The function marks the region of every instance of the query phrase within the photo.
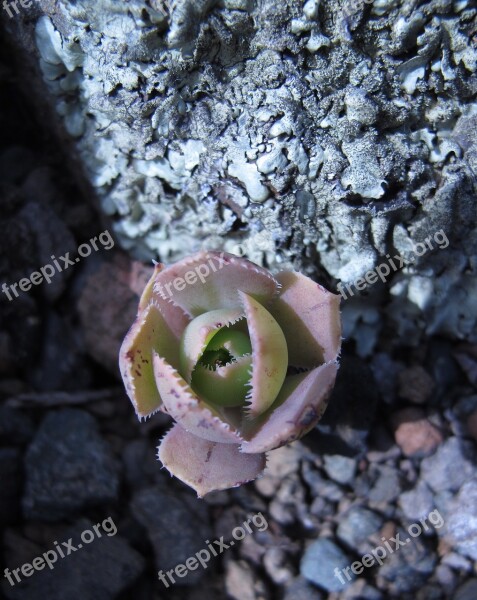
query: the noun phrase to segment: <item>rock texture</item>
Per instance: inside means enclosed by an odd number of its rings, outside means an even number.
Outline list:
[[[477,282],[468,265],[476,263],[476,214],[474,205],[477,165],[476,51],[474,42],[476,9],[470,0],[400,3],[390,0],[351,3],[328,1],[174,0],[167,6],[159,0],[54,2],[41,0],[6,23],[10,34],[37,54],[42,75],[69,135],[76,140],[83,166],[107,213],[112,216],[122,245],[141,258],[175,259],[206,245],[246,253],[253,260],[276,267],[286,264],[351,283],[398,252],[409,264],[394,277],[387,309],[398,333],[416,342],[420,335],[412,323],[424,315],[427,331],[477,339],[472,299],[477,291]],[[345,309],[350,321],[348,333],[361,341],[361,354],[370,354],[379,330],[374,309],[353,303]],[[437,243],[432,236],[441,229],[449,242]]]
[[[408,208],[393,204],[395,192],[365,202],[358,197],[321,196],[312,184],[300,198],[306,207],[320,206],[307,222],[308,248],[300,245],[299,211],[289,199],[305,185],[298,170],[282,191],[268,183],[277,173],[262,178],[271,195],[263,204],[251,202],[247,192],[225,166],[209,192],[204,169],[214,172],[216,139],[212,135],[201,140],[209,149],[185,181],[199,191],[189,197],[172,185],[156,196],[151,190],[167,182],[162,175],[143,177],[130,195],[140,201],[111,215],[120,231],[129,222],[132,228],[122,241],[144,257],[153,230],[165,235],[157,244],[162,259],[184,252],[217,226],[224,239],[259,241],[280,222],[289,227],[286,244],[277,236],[275,253],[254,255],[277,266],[280,260],[311,269],[321,262],[332,275],[368,247],[393,248],[393,231],[430,234],[442,225],[450,240],[449,247],[429,254],[390,285],[397,300],[389,306],[387,288],[375,284],[367,298],[352,297],[343,305],[350,341],[344,345],[340,376],[323,423],[302,441],[272,454],[263,478],[240,488],[212,494],[199,502],[193,492],[163,472],[155,458],[157,443],[171,425],[165,415],[139,423],[126,396],[111,373],[118,334],[130,324],[131,291],[139,293],[140,272],[116,244],[109,257],[99,253],[78,264],[52,287],[40,286],[10,301],[0,293],[0,562],[12,572],[69,539],[76,545],[82,532],[111,516],[118,535],[105,536],[12,586],[2,572],[0,596],[10,600],[160,598],[176,600],[269,599],[321,600],[329,595],[340,600],[474,600],[477,595],[477,488],[476,477],[477,345],[441,336],[442,331],[464,338],[473,325],[475,295],[463,296],[474,271],[474,216],[468,213],[468,190],[476,171],[472,108],[462,117],[472,79],[475,12],[469,2],[403,2],[376,0],[346,16],[336,1],[323,0],[318,7],[317,30],[292,32],[293,20],[314,19],[314,3],[273,8],[267,3],[176,4],[205,12],[171,23],[157,11],[157,24],[140,24],[158,3],[117,3],[103,22],[93,2],[50,2],[37,2],[10,20],[0,11],[16,52],[5,53],[7,36],[0,35],[0,283],[10,284],[38,269],[47,253],[63,254],[107,228],[84,194],[81,168],[103,144],[130,129],[144,132],[158,110],[177,88],[188,102],[184,118],[220,102],[231,85],[226,69],[216,67],[235,38],[241,43],[230,55],[238,76],[234,143],[223,145],[225,160],[248,130],[247,119],[259,120],[254,107],[268,98],[269,71],[253,66],[262,53],[276,52],[277,63],[300,73],[292,86],[286,69],[276,95],[294,89],[304,100],[300,115],[312,114],[312,103],[329,111],[332,127],[311,124],[300,141],[307,150],[326,133],[323,170],[341,149],[337,124],[349,116],[341,94],[351,76],[379,107],[377,112],[355,92],[349,94],[350,114],[362,119],[363,131],[376,130],[375,151],[387,140],[410,152],[404,175],[392,169],[409,193],[435,178],[436,191],[412,197]],[[66,75],[60,63],[53,83],[85,126],[84,134],[75,138],[85,159],[71,168],[74,155],[48,114],[53,101],[35,75],[37,24],[46,13],[54,24],[61,53],[76,36],[84,62]],[[179,584],[166,588],[158,579],[158,569],[167,570],[222,537],[228,544],[234,530],[260,511],[268,527],[256,528]],[[414,132],[432,127],[430,114],[457,106],[457,121],[443,113],[439,140],[458,138],[463,154],[433,162],[426,142],[413,143]],[[112,92],[88,94],[87,87],[148,65],[172,83],[161,92],[140,95],[159,79],[145,77],[129,89],[124,82]],[[122,184],[134,175],[133,159],[145,155],[140,132],[133,152],[124,140],[125,165],[109,184],[95,185],[105,205],[115,206]],[[394,73],[417,56],[428,61],[412,93]],[[348,567],[379,545],[390,552],[355,578]],[[178,116],[167,135],[165,157],[197,134],[185,134]],[[230,197],[216,195],[217,185],[240,191],[248,204],[238,223]],[[378,101],[381,95],[396,99],[401,126],[391,120]],[[371,56],[383,84],[372,89],[374,74],[355,69],[359,56],[368,65]],[[138,236],[136,228],[158,209],[167,215]],[[291,110],[290,103],[274,101],[282,113],[264,125],[263,135]],[[111,106],[115,124],[100,126],[100,106]],[[229,14],[241,16],[247,24],[233,37]],[[422,431],[439,431],[430,441],[422,434],[413,448],[416,422]],[[275,143],[292,140],[299,125],[292,121],[291,132],[278,135]],[[432,287],[422,319],[419,293]],[[399,316],[400,328],[390,327],[385,312]],[[309,96],[306,87],[314,77],[323,79]],[[217,113],[203,119],[210,129],[217,124]],[[314,50],[322,32],[331,44]],[[193,98],[189,81],[205,85]],[[406,428],[397,445],[395,422]],[[52,53],[42,66],[46,70],[58,60]],[[342,583],[334,568],[349,570]],[[343,173],[332,184],[339,195]],[[45,235],[50,217],[56,235]],[[329,186],[317,170],[316,185]],[[418,305],[404,302],[408,289]],[[156,103],[149,116],[138,109]],[[416,151],[423,169],[416,178]],[[202,215],[213,206],[210,224]],[[247,81],[255,82],[257,93],[251,94]],[[248,43],[252,59],[242,59]],[[185,236],[185,222],[196,239]],[[394,548],[397,535],[406,546]],[[125,25],[136,18],[134,31]]]

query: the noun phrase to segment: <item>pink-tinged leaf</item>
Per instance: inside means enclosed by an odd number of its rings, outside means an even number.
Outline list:
[[[155,292],[163,297],[168,298],[190,315],[194,317],[206,312],[223,308],[237,309],[241,308],[241,303],[237,293],[238,289],[252,295],[260,301],[265,303],[271,300],[277,295],[279,287],[276,281],[269,272],[245,259],[230,254],[210,251],[198,253],[164,269],[157,275],[155,285]]]
[[[192,320],[186,327],[182,336],[180,348],[180,372],[187,382],[191,383],[192,373],[198,361],[201,357],[211,339],[219,332],[221,328],[234,323],[241,318],[244,314],[242,309],[221,309],[211,311],[203,314]]]
[[[169,363],[178,367],[179,363],[179,339],[171,329],[158,304],[152,303],[141,312],[127,334],[120,349],[119,360],[119,365],[126,391],[134,406],[138,417],[145,417],[149,416],[158,410],[162,403],[155,381],[152,360],[153,349],[167,359]],[[187,317],[183,314],[184,323],[187,323]]]
[[[338,366],[336,362],[330,362],[306,373],[287,377],[284,385],[275,403],[268,412],[257,420],[259,424],[258,429],[251,439],[242,444],[242,451],[246,453],[262,453],[287,444],[301,437],[311,430],[319,420],[326,409],[328,398],[334,385]],[[252,428],[254,424],[250,422],[248,429]],[[249,432],[245,433],[249,440]]]
[[[237,444],[222,444],[209,441],[196,437],[183,429],[180,425],[176,424],[164,437],[158,449],[158,457],[169,472],[194,489],[200,498],[210,492],[239,486],[257,478],[266,466],[266,459],[265,454],[242,454]]]
[[[155,265],[153,273],[151,277],[145,287],[140,298],[138,310],[138,314],[147,308],[153,299],[154,291],[154,286],[155,280],[158,274],[163,270],[164,266],[160,263]]]
[[[218,368],[214,371],[200,365],[195,369],[192,380],[192,386],[199,396],[212,403],[224,407],[244,406],[245,399],[249,390],[246,386],[250,381],[252,360],[252,356],[242,356],[236,361],[224,366]]]
[[[165,268],[163,264],[160,263],[155,265],[154,271],[143,291],[139,302],[138,315],[148,307],[152,303],[156,305],[165,319],[169,327],[179,341],[184,330],[190,321],[190,317],[178,306],[174,304],[171,300],[166,299],[155,293],[154,289],[156,278]]]
[[[247,399],[251,402],[247,407],[248,414],[252,417],[257,417],[268,409],[274,402],[282,386],[286,376],[288,363],[287,341],[278,323],[264,307],[252,297],[242,292],[239,292],[243,302],[246,314],[252,349],[253,364],[250,395]]]
[[[341,343],[340,296],[331,293],[307,277],[297,272],[283,272],[277,275],[277,280],[282,286],[280,298],[270,306],[270,311],[277,321],[283,331],[288,344],[289,364],[298,367],[313,368],[320,364],[336,360],[339,354]]]
[[[153,359],[153,366],[157,388],[164,404],[165,411],[188,432],[203,439],[224,444],[239,444],[243,439],[238,432],[220,418],[220,413],[200,399],[176,370],[165,360],[155,353]]]

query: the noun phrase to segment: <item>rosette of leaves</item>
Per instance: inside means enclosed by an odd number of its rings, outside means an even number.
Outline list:
[[[340,298],[298,272],[284,271],[275,276],[247,260],[229,254],[214,252],[201,252],[168,267],[158,264],[140,300],[138,315],[122,345],[120,353],[120,368],[127,392],[139,418],[145,418],[160,410],[170,415],[176,422],[160,443],[158,456],[168,471],[196,490],[200,497],[211,491],[235,487],[254,479],[264,470],[267,452],[299,438],[311,430],[323,414],[336,377],[341,340]]]

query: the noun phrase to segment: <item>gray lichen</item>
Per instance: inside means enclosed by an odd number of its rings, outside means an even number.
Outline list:
[[[415,319],[424,319],[428,331],[477,340],[475,310],[472,305],[476,295],[476,87],[477,52],[475,45],[477,9],[467,0],[355,3],[351,14],[341,0],[282,0],[173,0],[166,16],[156,0],[123,2],[83,0],[74,3],[58,0],[55,11],[37,21],[36,34],[42,70],[69,133],[76,138],[91,181],[102,200],[104,211],[113,216],[122,245],[139,257],[173,260],[207,245],[231,250],[242,242],[251,259],[273,267],[294,265],[312,274],[318,264],[335,278],[350,283],[378,264],[381,254],[409,251],[409,245],[443,228],[452,243],[447,250],[430,253],[394,277],[387,309],[401,334],[416,339]],[[372,347],[368,333],[375,316],[369,305],[360,311],[356,302],[349,317],[362,348]],[[265,230],[269,238],[266,246],[254,243]],[[377,305],[384,302],[379,293],[371,299]]]

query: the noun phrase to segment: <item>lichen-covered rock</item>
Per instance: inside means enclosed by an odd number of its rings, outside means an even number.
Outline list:
[[[471,1],[390,2],[358,3],[344,10],[340,0],[323,3],[294,0],[253,2],[249,1],[173,0],[168,15],[161,3],[81,0],[77,2],[38,0],[44,15],[33,23],[41,70],[69,134],[75,138],[90,180],[101,198],[104,211],[113,216],[122,245],[140,257],[174,260],[197,250],[204,243],[233,252],[236,243],[256,263],[295,265],[311,273],[320,265],[333,277],[350,283],[377,265],[387,253],[408,256],[414,246],[443,228],[452,244],[442,253],[436,245],[395,277],[388,316],[411,343],[419,340],[414,318],[424,315],[428,331],[475,339],[475,312],[471,303],[477,291],[477,279],[468,265],[476,261],[477,232],[474,199],[476,187],[476,50],[472,43],[477,12]],[[6,25],[30,50],[33,26],[19,18]]]

